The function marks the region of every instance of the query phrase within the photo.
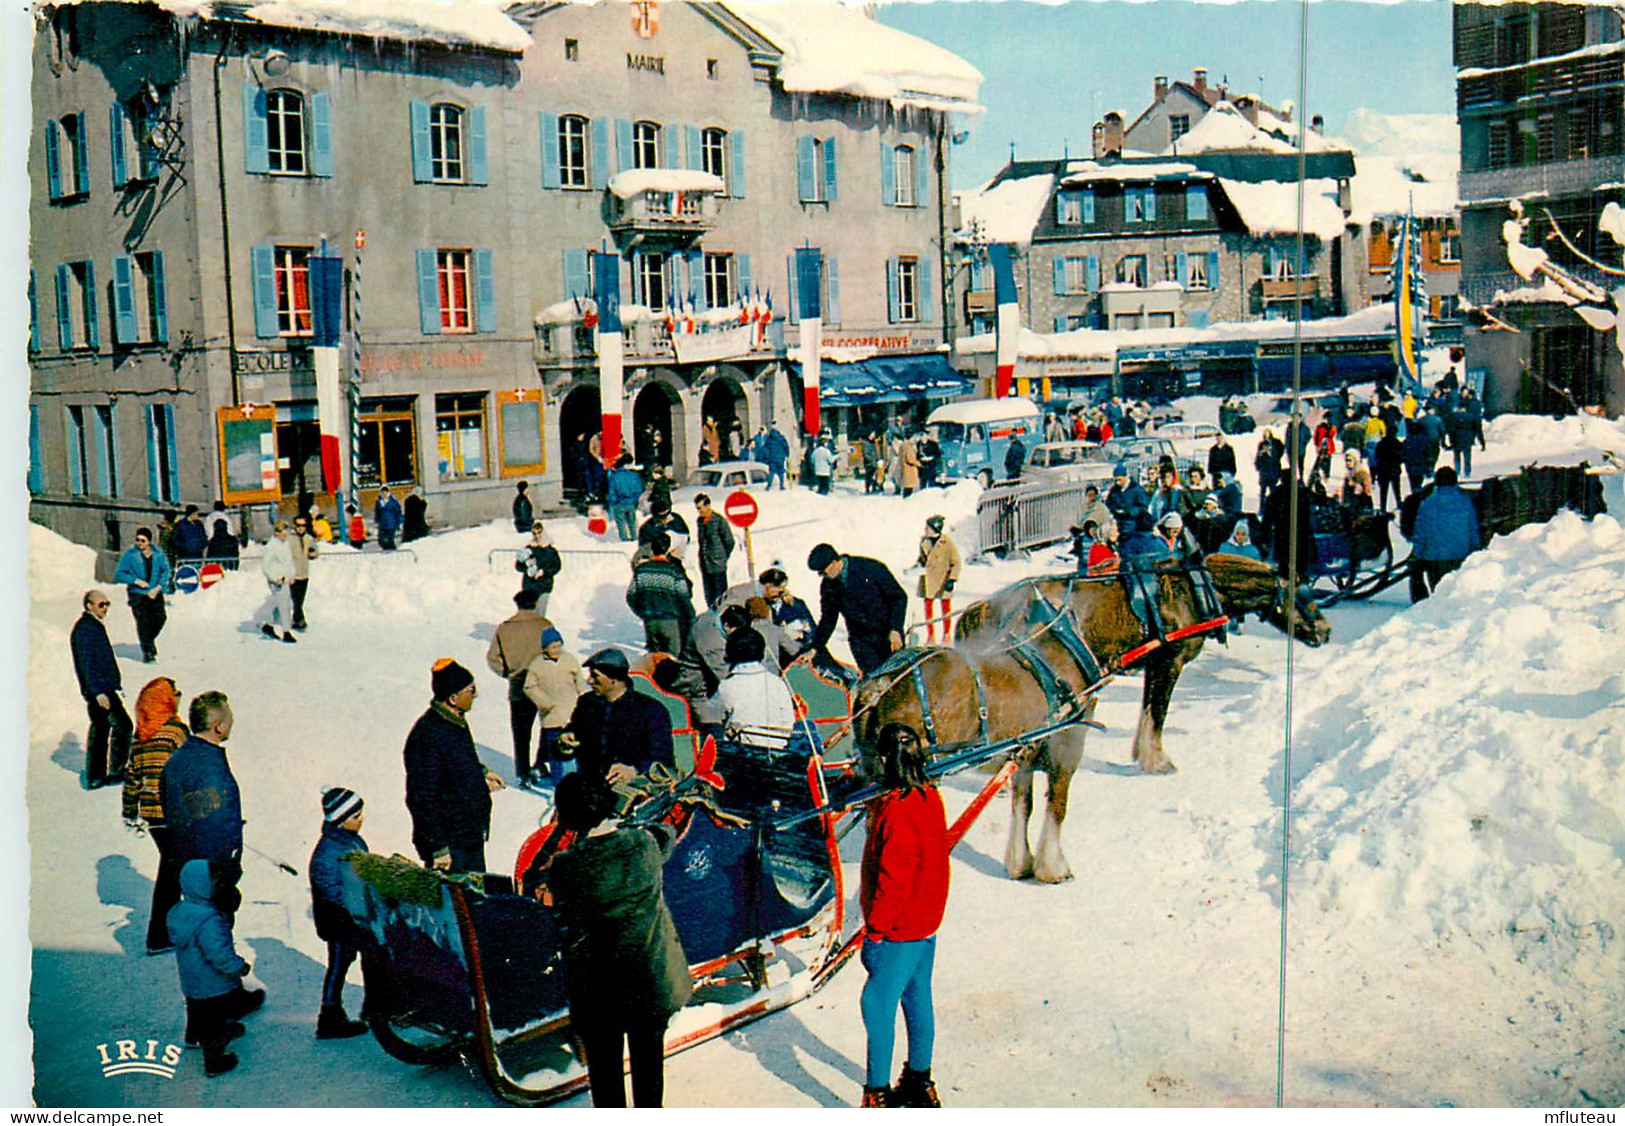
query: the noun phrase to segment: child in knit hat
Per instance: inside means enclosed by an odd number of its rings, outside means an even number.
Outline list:
[[[541,635],[542,652],[527,666],[524,685],[526,695],[536,707],[541,729],[537,758],[538,773],[555,785],[566,775],[576,769],[576,762],[566,754],[560,743],[560,737],[570,720],[576,701],[588,689],[578,657],[565,649],[561,632],[549,625]]]
[[[364,801],[350,789],[333,786],[322,793],[323,822],[320,838],[310,858],[309,869],[313,916],[318,936],[327,942],[328,962],[323,984],[316,1035],[319,1040],[358,1037],[369,1029],[365,1022],[349,1020],[342,1005],[342,991],[348,971],[368,941],[368,936],[356,925],[343,904],[341,866],[348,855],[369,850],[359,831],[364,820]]]

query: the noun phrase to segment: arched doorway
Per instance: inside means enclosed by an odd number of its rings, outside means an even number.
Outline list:
[[[737,380],[723,375],[712,381],[705,391],[701,403],[702,433],[702,456],[715,460],[730,460],[743,456],[743,447],[748,444],[750,434],[747,399]],[[716,438],[712,439],[708,422],[715,422]]]
[[[669,470],[676,461],[676,446],[680,437],[681,401],[675,389],[661,380],[652,380],[637,393],[633,408],[633,451],[636,462],[646,470],[657,463]]]
[[[558,418],[561,458],[561,479],[566,499],[574,501],[583,497],[587,489],[588,459],[587,440],[600,431],[602,419],[597,385],[586,384],[575,387],[567,393],[561,405]]]

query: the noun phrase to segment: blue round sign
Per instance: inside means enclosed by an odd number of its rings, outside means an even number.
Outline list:
[[[191,564],[185,564],[176,569],[173,579],[177,592],[191,594],[200,588],[200,576],[198,568]]]

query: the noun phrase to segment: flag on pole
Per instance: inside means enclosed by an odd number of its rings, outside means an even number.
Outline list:
[[[821,318],[822,254],[818,247],[802,247],[795,251],[799,301],[799,328],[802,359],[804,428],[807,434],[817,436],[821,428],[819,385],[821,357]],[[761,330],[765,335],[766,325],[771,316],[770,310],[764,306]]]
[[[606,466],[613,466],[620,453],[622,437],[623,365],[623,339],[619,305],[620,283],[620,258],[614,254],[597,254],[594,258],[600,410],[601,414],[601,455]]]
[[[1002,398],[1010,395],[1018,348],[1020,326],[1014,274],[1013,248],[1009,244],[997,243],[988,246],[988,254],[993,273],[996,308],[996,359],[995,398]]]
[[[1416,389],[1421,387],[1416,352],[1423,334],[1421,308],[1424,300],[1421,261],[1421,240],[1417,236],[1413,215],[1407,214],[1400,229],[1399,240],[1394,252],[1392,270],[1392,286],[1395,304],[1396,361],[1401,387]]]
[[[312,356],[316,385],[322,491],[338,496],[341,485],[340,435],[344,428],[339,372],[339,343],[341,328],[343,262],[339,257],[327,255],[324,241],[323,253],[309,257],[310,298],[312,309]]]

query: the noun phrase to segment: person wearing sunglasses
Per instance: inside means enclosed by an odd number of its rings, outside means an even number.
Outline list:
[[[89,714],[90,726],[86,741],[84,781],[87,788],[93,790],[121,780],[129,753],[133,725],[120,697],[121,677],[105,626],[110,603],[109,595],[99,589],[91,589],[83,595],[83,613],[70,632],[70,645],[76,677]]]
[[[156,641],[166,622],[164,593],[171,580],[171,567],[166,554],[154,544],[153,531],[147,527],[141,527],[135,532],[134,545],[123,553],[115,570],[114,581],[126,586],[130,608],[134,619],[144,663],[152,663],[157,657]]]

